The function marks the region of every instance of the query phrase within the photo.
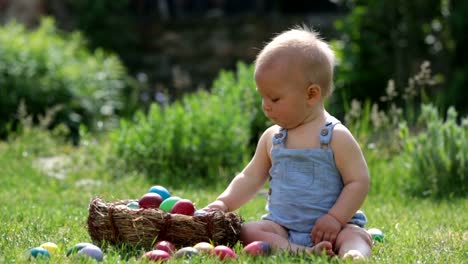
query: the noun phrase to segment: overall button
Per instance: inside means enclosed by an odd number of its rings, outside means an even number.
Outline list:
[[[327,136],[328,134],[328,129],[324,128],[321,130],[321,135],[323,136]]]
[[[278,139],[283,137],[283,134],[281,133],[277,133],[276,135],[275,133],[275,138],[277,138]]]

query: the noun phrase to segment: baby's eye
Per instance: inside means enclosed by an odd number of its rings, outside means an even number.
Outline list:
[[[272,102],[276,102],[279,101],[279,98],[274,98],[273,97]]]

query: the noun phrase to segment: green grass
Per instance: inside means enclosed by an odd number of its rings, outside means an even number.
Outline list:
[[[99,196],[108,201],[130,198],[138,198],[147,191],[150,186],[158,183],[136,174],[118,178],[113,177],[106,168],[105,157],[106,143],[96,143],[94,139],[87,139],[85,146],[73,148],[64,144],[51,144],[47,135],[40,132],[34,132],[7,143],[0,143],[0,204],[0,263],[32,263],[25,254],[27,250],[48,241],[56,243],[62,251],[51,259],[51,263],[93,263],[84,259],[68,258],[64,255],[68,248],[80,242],[91,242],[86,227],[88,205],[92,198]],[[363,208],[369,219],[368,228],[375,227],[381,229],[385,235],[384,242],[376,243],[370,263],[464,263],[468,258],[468,203],[466,199],[453,199],[440,201],[412,198],[404,193],[406,179],[404,162],[398,159],[390,160],[379,159],[378,152],[366,150],[372,177],[372,190]],[[280,254],[265,257],[253,258],[243,255],[239,245],[235,248],[239,255],[238,263],[340,263],[345,261]],[[193,200],[201,208],[215,198],[223,187],[200,189],[191,188],[189,184],[180,183],[180,186],[166,186],[173,194]],[[36,167],[38,157],[66,156],[71,162],[65,166],[65,177],[61,179],[48,175]],[[259,196],[237,211],[246,221],[257,220],[264,212],[265,197]],[[105,252],[104,263],[140,262],[139,257],[143,252],[132,252],[137,256],[126,259],[120,256],[122,252],[117,248],[108,247]],[[217,263],[216,259],[205,257],[196,257],[190,263]],[[188,263],[182,260],[171,260],[170,263]]]

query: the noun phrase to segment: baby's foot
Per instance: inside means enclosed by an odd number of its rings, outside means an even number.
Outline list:
[[[350,250],[344,254],[342,258],[344,259],[357,260],[364,260],[365,258],[363,254],[359,251],[357,250]]]
[[[323,241],[316,244],[316,245],[311,248],[309,248],[308,252],[318,256],[321,256],[324,252],[328,257],[334,256],[333,247],[330,241]]]

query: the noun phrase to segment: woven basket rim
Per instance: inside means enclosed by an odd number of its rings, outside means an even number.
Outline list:
[[[240,235],[240,231],[243,220],[239,215],[233,212],[226,213],[219,211],[209,212],[204,215],[200,215],[190,216],[178,214],[170,214],[158,208],[154,209],[132,209],[126,206],[130,202],[139,200],[135,199],[125,199],[112,202],[107,202],[100,197],[96,197],[89,203],[87,225],[89,234],[94,243],[100,245],[121,245],[136,246],[151,249],[156,242],[164,240],[171,242],[177,247],[192,246],[199,242],[209,242],[215,245],[224,245],[233,246],[239,241]]]

